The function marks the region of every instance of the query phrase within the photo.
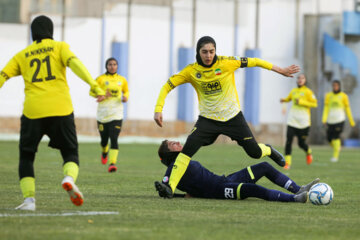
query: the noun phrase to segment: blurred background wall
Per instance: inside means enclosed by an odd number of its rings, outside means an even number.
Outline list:
[[[195,61],[194,46],[199,38],[205,35],[213,36],[217,43],[217,54],[228,56],[244,56],[255,51],[264,59],[283,67],[293,64],[300,65],[319,101],[319,108],[312,110],[313,126],[310,139],[315,143],[324,143],[324,130],[320,123],[323,103],[324,93],[331,90],[331,80],[340,79],[350,99],[354,117],[359,127],[360,113],[360,92],[358,70],[359,66],[358,57],[360,53],[360,4],[356,0],[120,0],[0,0],[0,67],[2,68],[13,55],[31,43],[29,24],[33,18],[44,13],[53,19],[55,26],[54,39],[69,43],[72,51],[82,60],[94,78],[105,72],[105,60],[112,56],[120,58],[120,74],[125,75],[129,81],[130,97],[126,107],[126,120],[124,124],[122,135],[159,136],[172,136],[187,135],[198,115],[196,92],[190,87],[182,90],[176,89],[168,95],[163,113],[166,127],[159,129],[152,120],[154,108],[159,91],[168,78],[179,70],[179,66]],[[251,77],[247,79],[244,68],[236,71],[236,84],[241,105],[257,139],[282,145],[284,141],[286,117],[282,110],[291,106],[281,106],[279,99],[287,96],[291,89],[296,86],[296,78],[291,79],[280,76],[271,71],[261,70],[257,84],[252,83]],[[19,129],[19,117],[22,111],[24,84],[21,77],[15,77],[6,82],[0,91],[0,133],[17,133]],[[89,87],[68,69],[67,74],[74,106],[79,134],[97,135],[95,116],[97,104],[88,94]],[[359,138],[359,128],[351,129],[346,126],[345,137]],[[245,96],[246,84],[258,90],[256,99]],[[185,58],[180,54],[185,48],[189,54]],[[190,114],[185,116],[181,112],[181,108]]]

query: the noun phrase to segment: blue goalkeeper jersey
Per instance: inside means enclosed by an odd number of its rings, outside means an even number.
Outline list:
[[[199,162],[191,160],[185,173],[179,183],[177,187],[180,190],[189,194],[194,197],[203,198],[216,198],[218,192],[220,187],[221,188],[226,180],[225,176],[219,176],[211,172],[200,164]],[[174,163],[171,163],[168,167],[162,182],[164,183],[168,183],[169,179]]]

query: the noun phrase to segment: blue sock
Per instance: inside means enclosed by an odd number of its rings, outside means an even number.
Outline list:
[[[295,193],[299,191],[300,187],[293,181],[287,176],[275,169],[273,166],[266,162],[264,162],[251,166],[251,169],[255,177],[255,182],[261,178],[261,177],[265,176],[271,181],[277,185],[284,188],[293,193]]]
[[[241,187],[240,191],[240,195],[241,199],[245,199],[249,197],[253,197],[263,199],[269,201],[294,202],[295,201],[294,199],[294,195],[281,192],[280,191],[267,189],[259,185],[254,184],[250,183],[244,183]]]

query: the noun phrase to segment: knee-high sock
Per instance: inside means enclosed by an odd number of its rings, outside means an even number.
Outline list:
[[[176,188],[178,184],[185,172],[188,166],[191,159],[190,157],[182,153],[180,153],[177,157],[173,166],[169,180],[169,185],[174,193]]]
[[[116,164],[118,155],[118,149],[110,149],[109,154],[110,165],[111,164]]]
[[[63,167],[63,170],[64,176],[71,176],[73,178],[74,182],[76,182],[78,175],[79,169],[78,165],[74,162],[66,162]]]
[[[20,180],[20,187],[24,198],[26,198],[30,197],[35,198],[35,178],[33,177],[25,177]]]
[[[107,144],[104,148],[103,146],[101,147],[102,151],[103,154],[107,154],[109,150],[109,144]]]
[[[277,185],[293,193],[295,193],[299,191],[300,187],[293,181],[287,176],[276,169],[270,164],[267,162],[264,162],[257,164],[250,167],[250,171],[251,170],[255,180],[255,182],[264,176]]]
[[[290,155],[286,155],[285,157],[285,161],[288,166],[290,166],[292,163],[292,156]]]
[[[243,183],[241,187],[239,193],[240,191],[240,199],[245,199],[249,197],[253,197],[263,199],[269,201],[291,202],[294,202],[294,195],[281,192],[281,191],[267,189],[259,185],[248,183]]]
[[[309,146],[308,149],[306,152],[307,156],[308,155],[312,154],[312,150]]]
[[[334,139],[331,141],[333,148],[333,156],[334,158],[338,159],[340,153],[341,147],[341,140],[339,139]]]
[[[261,158],[266,156],[270,156],[271,154],[271,148],[265,145],[266,144],[259,143],[261,144],[258,144],[262,151],[262,153]]]

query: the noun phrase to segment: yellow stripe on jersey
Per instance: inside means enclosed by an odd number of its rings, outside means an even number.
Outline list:
[[[292,101],[292,106],[289,112],[287,124],[290,126],[301,129],[311,126],[311,115],[310,108],[317,108],[317,101],[315,96],[311,90],[305,86],[292,89],[288,96],[283,100],[286,102]],[[296,103],[298,99],[298,104]]]
[[[267,69],[272,69],[272,64],[263,60],[256,58],[249,58],[229,57],[219,56],[217,62],[212,67],[208,68],[202,66],[197,63],[191,64],[186,67],[180,72],[172,76],[162,88],[159,95],[155,108],[155,112],[162,112],[166,96],[171,90],[180,85],[186,83],[190,83],[194,88],[197,93],[199,104],[200,115],[207,118],[222,121],[226,121],[230,119],[240,112],[240,105],[235,84],[234,71],[241,67],[261,67]]]
[[[247,169],[250,176],[253,181],[255,178],[250,166],[248,166]]]
[[[326,94],[324,102],[324,108],[323,112],[322,121],[324,123],[334,124],[339,123],[345,121],[345,111],[349,121],[349,122],[351,126],[355,126],[355,122],[354,122],[347,94],[343,92],[337,93],[330,92]]]
[[[102,90],[111,92],[111,97],[110,97],[103,101],[98,103],[97,114],[97,121],[104,123],[109,122],[115,120],[119,120],[123,119],[123,111],[122,96],[128,98],[129,94],[128,83],[124,77],[116,73],[114,74],[104,74],[98,77],[96,81]],[[91,91],[90,94],[91,96]]]
[[[66,78],[66,66],[70,66],[72,61],[77,62],[73,68],[77,70],[78,74],[82,74],[83,80],[92,86],[96,86],[96,82],[91,78],[86,69],[70,50],[69,45],[64,42],[60,42],[49,39],[44,39],[40,42],[33,41],[33,43],[15,55],[7,64],[0,74],[0,86],[8,79],[15,76],[22,75],[25,83],[25,97],[23,113],[27,118],[34,119],[55,116],[63,116],[68,115],[73,112],[73,108]]]

